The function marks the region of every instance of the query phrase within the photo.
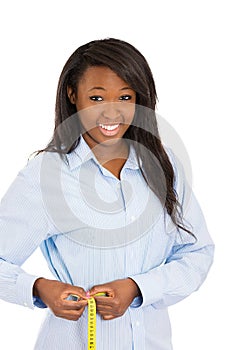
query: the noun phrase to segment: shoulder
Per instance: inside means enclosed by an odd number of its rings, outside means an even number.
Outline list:
[[[42,174],[46,172],[48,177],[50,173],[52,168],[56,165],[56,168],[62,162],[63,164],[66,157],[65,157],[63,161],[62,159],[58,153],[54,152],[42,152],[30,158],[25,165],[19,172],[17,177],[18,177],[34,184],[38,184],[39,185],[41,177]]]

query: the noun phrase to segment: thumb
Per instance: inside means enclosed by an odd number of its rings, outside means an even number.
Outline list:
[[[84,289],[80,287],[74,286],[73,287],[71,291],[70,289],[71,294],[76,295],[81,298],[85,299],[86,297],[86,293]]]
[[[90,296],[93,296],[97,294],[102,294],[102,296],[104,296],[110,292],[112,290],[106,285],[96,285],[91,288],[89,292]]]

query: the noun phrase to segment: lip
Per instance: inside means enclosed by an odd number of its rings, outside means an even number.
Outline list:
[[[112,136],[116,136],[118,133],[120,129],[121,124],[120,123],[117,123],[113,124],[99,124],[98,127],[101,133],[105,136],[111,137]]]

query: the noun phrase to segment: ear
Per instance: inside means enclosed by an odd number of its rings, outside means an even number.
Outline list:
[[[76,104],[76,98],[75,93],[72,87],[68,86],[67,87],[67,94],[69,99],[72,104]]]

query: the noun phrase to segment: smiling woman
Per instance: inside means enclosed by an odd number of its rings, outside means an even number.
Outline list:
[[[77,96],[71,87],[68,87],[68,95],[71,103],[75,104],[83,130],[83,137],[98,159],[103,166],[113,173],[119,178],[121,170],[128,156],[128,146],[123,136],[133,121],[135,111],[136,93],[133,89],[114,72],[110,68],[101,66],[88,67],[79,83],[77,87]]]
[[[52,138],[45,149],[40,151],[19,174],[1,202],[0,211],[0,296],[3,300],[32,308],[48,308],[47,316],[43,324],[35,346],[37,350],[87,349],[87,305],[90,297],[96,299],[97,323],[97,350],[172,350],[170,326],[167,307],[180,301],[199,288],[206,277],[213,260],[214,245],[209,235],[201,209],[186,180],[183,169],[171,150],[164,147],[159,134],[155,110],[156,92],[152,73],[143,55],[130,44],[120,40],[111,38],[90,42],[78,48],[70,57],[62,70],[57,89],[55,128]],[[54,276],[53,280],[28,274],[20,267],[39,245]]]

